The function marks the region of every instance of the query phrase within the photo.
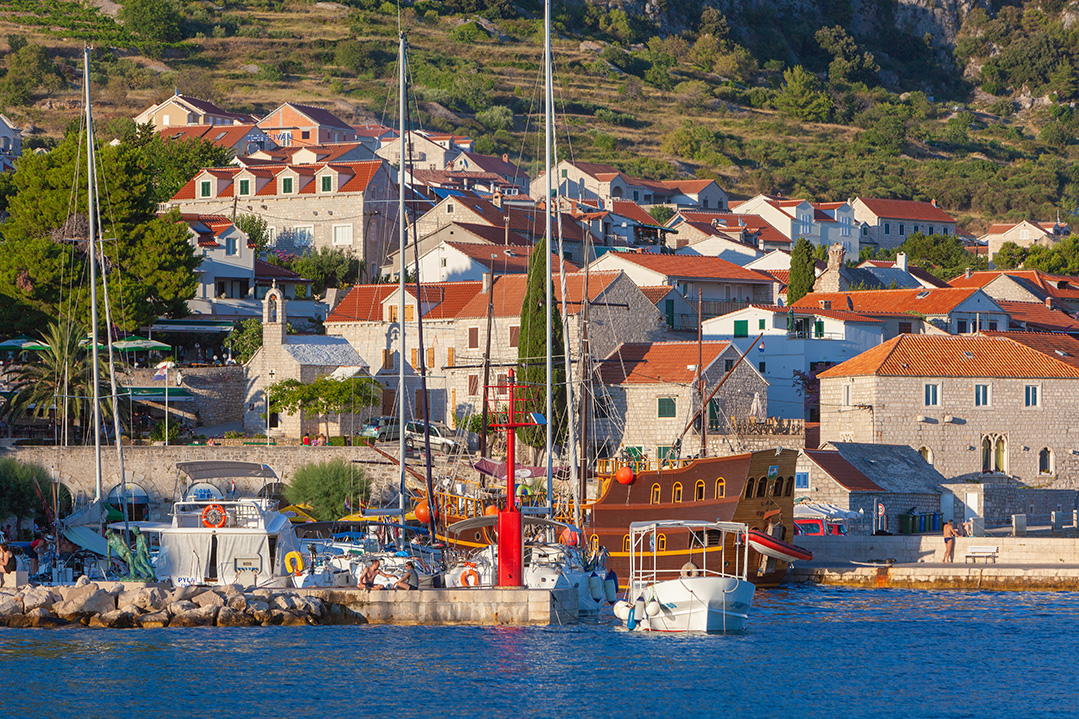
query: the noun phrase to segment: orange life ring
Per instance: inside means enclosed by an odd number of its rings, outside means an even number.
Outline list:
[[[473,563],[470,562],[465,564],[466,569],[461,575],[460,579],[462,586],[469,587],[478,586],[480,582],[480,577]]]
[[[204,508],[201,514],[201,520],[205,527],[212,528],[220,528],[226,525],[227,519],[227,515],[225,510],[220,504],[211,504]]]

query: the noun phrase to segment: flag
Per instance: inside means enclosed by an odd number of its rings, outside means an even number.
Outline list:
[[[346,496],[344,504],[345,504],[345,509],[350,512],[351,512],[351,503],[349,497]]]
[[[160,366],[156,371],[152,378],[152,381],[164,380],[166,377],[167,368],[164,366]]]

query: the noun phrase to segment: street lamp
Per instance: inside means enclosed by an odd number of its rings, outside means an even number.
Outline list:
[[[267,446],[270,446],[270,406],[269,389],[275,375],[275,371],[271,368],[269,372],[269,381],[266,386],[265,392],[266,410],[266,434]]]

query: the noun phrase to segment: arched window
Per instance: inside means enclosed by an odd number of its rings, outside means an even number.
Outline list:
[[[992,434],[983,436],[982,445],[982,468],[984,472],[998,472],[1003,473],[1007,472],[1007,453],[1006,438],[1001,435]]]
[[[623,546],[622,551],[628,553],[630,550],[630,538],[628,534],[623,536]]]
[[[660,486],[658,483],[652,485],[650,499],[650,504],[656,504],[660,503]]]
[[[715,498],[723,498],[725,495],[725,480],[722,476],[716,479],[715,490]]]
[[[703,480],[699,480],[695,483],[694,494],[694,501],[702,501],[705,497],[705,484]]]
[[[666,538],[665,534],[660,533],[657,538],[656,551],[666,551]]]
[[[768,477],[761,477],[759,483],[758,482],[757,495],[758,498],[765,497],[767,496],[769,486]]]
[[[747,481],[745,492],[745,498],[754,498],[755,481],[751,476]]]
[[[777,477],[774,483],[772,494],[774,496],[782,496],[782,492],[784,481],[782,477]]]
[[[677,482],[673,484],[672,497],[672,503],[678,503],[682,502],[683,489],[681,483]]]
[[[787,479],[786,488],[784,496],[793,496],[794,490],[795,477],[792,476]]]
[[[933,452],[928,446],[924,446],[919,449],[919,453],[922,457],[929,465],[933,465]]]
[[[1039,474],[1046,475],[1054,473],[1054,458],[1052,450],[1048,448],[1042,448],[1039,453]]]

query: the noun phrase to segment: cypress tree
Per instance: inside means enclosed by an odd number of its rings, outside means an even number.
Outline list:
[[[551,282],[553,298],[553,279],[547,275],[546,261],[547,251],[546,241],[542,239],[535,244],[530,258],[526,290],[522,303],[518,340],[518,356],[517,383],[533,385],[533,389],[523,389],[518,395],[532,397],[524,406],[525,411],[546,414],[545,384],[546,380],[546,319],[549,315],[552,328],[553,380],[552,417],[547,417],[554,431],[554,442],[559,442],[565,431],[566,394],[565,379],[565,358],[563,348],[563,328],[556,300],[548,309],[546,301],[546,283]],[[539,449],[545,447],[545,429],[541,427],[528,427],[517,430],[517,439],[536,450],[532,456],[537,458]]]
[[[798,239],[791,256],[790,272],[787,293],[787,305],[791,305],[813,290],[815,279],[815,259],[813,246],[805,237]]]

